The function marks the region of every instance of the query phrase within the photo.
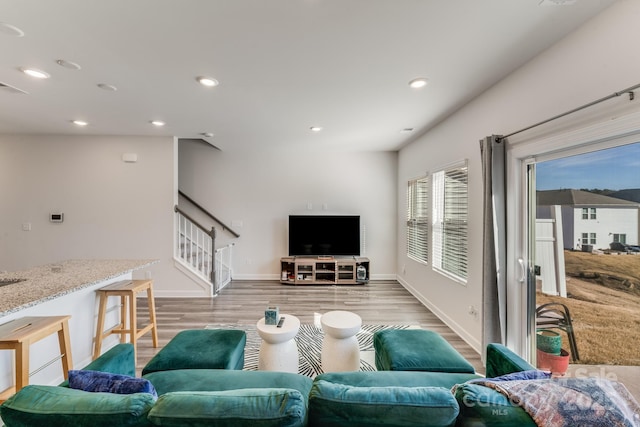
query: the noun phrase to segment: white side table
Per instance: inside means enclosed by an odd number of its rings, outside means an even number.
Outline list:
[[[299,331],[300,323],[299,319],[293,315],[285,314],[280,315],[285,319],[280,329],[275,325],[266,325],[264,317],[257,322],[257,330],[262,340],[259,353],[258,368],[260,370],[289,372],[298,373],[298,349],[294,338]]]
[[[321,361],[323,372],[357,371],[360,367],[360,357],[359,346],[356,335],[360,330],[362,323],[361,317],[354,313],[346,311],[330,311],[321,316],[321,322],[322,328],[325,334],[322,345]]]

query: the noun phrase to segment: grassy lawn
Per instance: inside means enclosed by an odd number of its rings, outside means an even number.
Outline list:
[[[581,252],[565,251],[565,262],[568,299],[537,293],[537,305],[552,301],[564,303],[570,309],[580,356],[579,364],[640,365],[640,255],[599,255]],[[562,334],[564,339],[563,348],[569,349],[566,334]]]

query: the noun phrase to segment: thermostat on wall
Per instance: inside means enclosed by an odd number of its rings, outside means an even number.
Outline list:
[[[57,223],[62,223],[64,218],[64,214],[62,213],[50,213],[50,222]]]

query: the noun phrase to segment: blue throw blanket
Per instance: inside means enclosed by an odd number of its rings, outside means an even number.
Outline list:
[[[103,392],[121,394],[144,393],[150,393],[154,398],[158,397],[154,386],[146,379],[117,374],[87,370],[69,370],[69,387],[75,389],[91,392]]]
[[[599,427],[640,427],[640,406],[622,383],[599,378],[562,378],[540,379],[511,379],[506,376],[501,378],[472,380],[471,382],[495,389],[507,397],[511,402],[522,407],[539,426],[575,427],[580,426]]]

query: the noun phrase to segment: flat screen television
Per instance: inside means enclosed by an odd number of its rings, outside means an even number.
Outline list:
[[[360,256],[360,217],[356,215],[289,215],[289,256]]]

